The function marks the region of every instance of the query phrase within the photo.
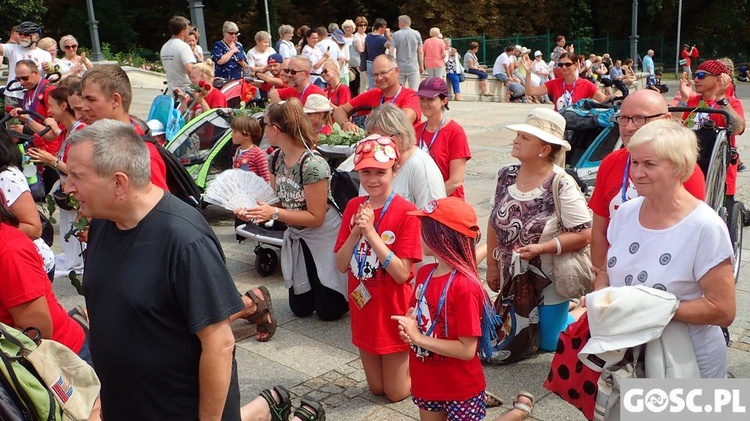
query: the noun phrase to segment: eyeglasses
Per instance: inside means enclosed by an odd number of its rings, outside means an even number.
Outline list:
[[[29,80],[30,76],[16,76],[16,77],[19,81],[24,82]]]
[[[373,78],[380,78],[385,77],[392,71],[397,67],[391,67],[393,68],[376,73],[373,72]]]
[[[616,116],[615,120],[619,126],[627,126],[628,122],[632,121],[635,127],[641,127],[647,123],[648,119],[658,117],[663,115],[663,113],[658,113],[660,114],[656,114],[645,116],[634,116],[630,117],[626,116]]]
[[[716,77],[717,75],[710,73],[702,71],[698,71],[693,74],[693,79],[703,80],[704,78],[708,76],[712,76]]]
[[[327,75],[329,73],[327,69],[325,69],[321,71],[321,75]]]
[[[309,71],[305,70],[295,70],[287,68],[288,69],[283,69],[281,70],[285,73],[288,73],[293,76],[297,75],[295,74],[307,72]]]
[[[557,66],[561,68],[564,67],[570,67],[574,65],[574,63],[570,62],[560,62],[556,64],[558,65]]]
[[[366,27],[369,25],[366,23],[361,23],[356,26],[360,27]]]
[[[76,49],[78,48],[78,45],[65,45],[64,48],[65,50]]]
[[[227,32],[227,34],[234,36],[238,36],[242,34],[239,32]]]

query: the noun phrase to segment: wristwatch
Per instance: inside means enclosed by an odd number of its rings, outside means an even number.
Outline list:
[[[727,106],[729,105],[729,101],[728,98],[725,97],[719,100],[716,100],[716,104],[720,106]]]
[[[59,157],[54,163],[53,166],[54,169],[58,169],[60,161]]]
[[[278,220],[279,218],[279,209],[275,207],[274,210],[274,211],[271,216],[271,219],[274,220]]]

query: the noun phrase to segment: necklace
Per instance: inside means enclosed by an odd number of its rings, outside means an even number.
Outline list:
[[[542,168],[542,170],[535,174],[525,177],[526,181],[524,182],[520,182],[521,177],[520,174],[520,168],[516,180],[516,184],[519,188],[524,189],[528,185],[536,185],[540,179],[544,179],[552,167],[552,163]]]

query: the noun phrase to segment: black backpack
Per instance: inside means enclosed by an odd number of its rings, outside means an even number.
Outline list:
[[[330,167],[331,172],[330,185],[332,200],[328,201],[337,211],[342,216],[349,201],[353,198],[359,196],[359,190],[360,182],[358,173],[354,171],[349,172],[345,171],[340,171],[333,167]],[[276,166],[281,149],[277,149],[273,154],[271,160],[271,171],[275,174]],[[301,168],[312,153],[306,151],[300,163],[300,180],[299,184],[303,185]]]
[[[201,191],[190,174],[176,156],[157,143],[153,138],[146,136],[141,136],[142,140],[153,144],[157,149],[166,166],[166,182],[171,194],[177,197],[192,206],[200,209],[201,205]]]

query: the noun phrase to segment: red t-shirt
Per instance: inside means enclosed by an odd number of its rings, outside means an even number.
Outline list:
[[[233,162],[233,168],[252,172],[262,178],[267,182],[270,182],[270,178],[268,158],[266,152],[256,146],[254,146],[246,151],[242,151],[238,148],[235,154]]]
[[[348,102],[352,99],[351,92],[348,86],[342,83],[339,83],[335,90],[331,89],[330,85],[325,89],[325,93],[333,105],[338,106],[342,105]]]
[[[468,143],[468,139],[464,130],[455,120],[451,120],[447,125],[439,130],[433,143],[434,132],[430,132],[426,130],[427,122],[420,123],[415,129],[417,138],[417,146],[421,148],[431,156],[440,170],[443,180],[446,181],[450,178],[450,162],[457,159],[471,159],[471,151]],[[464,186],[460,185],[450,196],[465,199]]]
[[[737,163],[728,165],[726,176],[726,195],[734,195],[736,192],[737,170]],[[744,118],[744,107],[739,99],[728,96],[729,104],[738,115]],[[723,115],[719,114],[709,114],[708,117],[716,123],[717,127],[726,127],[726,122]],[[687,107],[697,107],[702,100],[702,95],[692,95],[687,102]],[[733,132],[729,140],[731,146],[736,146],[736,135],[741,135],[742,133]],[[718,108],[715,100],[704,101],[711,108]],[[690,113],[684,112],[682,118],[683,123],[689,118]]]
[[[308,83],[308,85],[304,88],[302,92],[298,92],[294,87],[288,87],[276,90],[281,100],[285,100],[292,97],[296,97],[301,101],[302,105],[305,105],[307,97],[312,94],[319,94],[325,96],[325,92],[318,86],[312,83]]]
[[[359,95],[353,98],[349,103],[354,109],[361,107],[370,107],[375,108],[386,102],[391,102],[402,109],[410,109],[414,111],[416,115],[416,120],[412,123],[415,127],[420,124],[422,115],[419,103],[419,99],[414,90],[401,86],[399,91],[395,97],[385,97],[382,91],[378,88],[374,88]],[[365,112],[366,116],[370,112]]]
[[[423,334],[435,320],[435,327],[431,336],[440,339],[456,340],[460,337],[478,337],[482,336],[481,325],[483,291],[463,274],[457,272],[447,292],[445,301],[439,315],[437,313],[439,302],[445,286],[451,275],[433,276],[425,293],[423,303],[418,305],[418,297],[428,276],[436,264],[423,266],[418,272],[413,295],[409,306],[415,308],[415,314],[421,307],[421,316],[417,321]],[[484,391],[486,386],[484,374],[478,355],[467,361],[430,352],[422,361],[412,350],[409,354],[409,365],[412,382],[411,391],[414,397],[426,400],[466,400]]]
[[[622,203],[622,193],[623,177],[629,154],[626,149],[622,148],[607,155],[601,163],[597,174],[594,191],[588,205],[595,214],[610,220],[613,214]],[[687,191],[700,200],[705,200],[705,177],[698,165],[696,163],[692,176],[683,184]],[[629,177],[626,195],[626,201],[638,196],[633,181]]]
[[[694,58],[698,58],[699,54],[699,52],[697,48],[692,49],[693,53],[691,54],[690,55],[689,50],[683,49],[681,52],[681,58],[686,60],[686,62],[685,66],[691,67],[691,59]]]
[[[212,88],[209,92],[205,99],[210,109],[221,108],[227,108],[227,100],[225,96],[220,89]],[[200,102],[196,102],[193,108],[193,112],[196,116],[207,110],[202,110]]]
[[[389,316],[406,314],[412,293],[412,287],[409,281],[399,284],[394,281],[391,275],[381,269],[377,255],[370,250],[367,254],[364,271],[364,284],[371,296],[370,300],[360,310],[350,298],[349,305],[351,318],[352,344],[370,353],[381,355],[405,351],[410,348],[399,338],[397,322],[393,321]],[[415,206],[399,195],[395,195],[378,229],[388,247],[394,252],[394,257],[411,259],[415,262],[421,261],[422,256],[421,235],[421,225],[417,217],[405,214],[409,211],[416,210]],[[351,222],[359,206],[366,200],[368,196],[360,196],[350,200],[343,214],[342,223],[334,249],[336,253],[348,238],[351,231]],[[348,277],[348,294],[359,286],[360,281],[354,277],[359,272],[356,258],[352,255]],[[368,249],[368,244],[362,237],[354,250],[363,252]],[[375,224],[380,220],[382,208],[374,210]]]
[[[327,124],[324,124],[321,128],[319,132],[320,134],[329,135],[333,133],[333,130],[331,126]]]
[[[43,269],[43,264],[41,258],[34,245],[23,232],[12,226],[2,223],[0,227],[0,321],[11,326],[16,326],[9,310],[18,306],[42,297],[46,299],[52,323],[52,339],[67,346],[73,351],[78,353],[83,345],[85,338],[83,330],[67,313],[57,300],[52,290],[50,281]]]
[[[552,95],[555,111],[574,104],[581,99],[588,98],[592,98],[598,90],[597,86],[585,79],[581,78],[577,78],[573,84],[564,84],[564,79],[555,78],[555,79],[545,82],[545,85],[549,94]],[[572,93],[569,103],[565,98],[563,93],[567,91]]]

